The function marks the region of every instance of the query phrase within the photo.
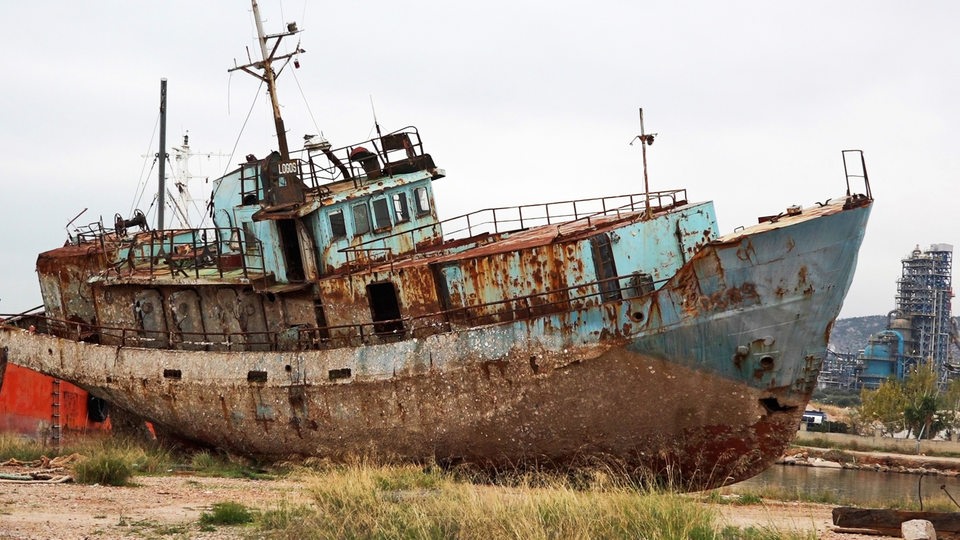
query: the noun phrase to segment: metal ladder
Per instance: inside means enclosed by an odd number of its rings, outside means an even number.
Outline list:
[[[60,448],[62,440],[61,412],[60,405],[61,391],[60,387],[61,383],[60,379],[54,378],[52,382],[52,390],[51,395],[52,399],[51,408],[51,442],[58,448]]]

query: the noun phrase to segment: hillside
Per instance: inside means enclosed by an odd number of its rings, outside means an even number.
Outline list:
[[[857,317],[837,320],[832,331],[829,342],[832,349],[838,352],[855,354],[866,346],[870,335],[885,329],[887,324],[887,317],[883,315]]]
[[[877,315],[842,319],[838,319],[833,328],[829,342],[832,349],[840,353],[850,353],[855,354],[866,346],[870,335],[886,329],[887,319],[886,315]]]

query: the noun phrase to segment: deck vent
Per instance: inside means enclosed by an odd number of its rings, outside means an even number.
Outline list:
[[[248,371],[247,378],[248,383],[263,383],[267,382],[267,371]]]
[[[182,376],[181,370],[177,369],[163,369],[163,377],[167,379],[181,380]]]
[[[335,380],[346,379],[350,378],[352,375],[351,368],[343,368],[341,369],[335,369],[329,370],[328,374],[331,381]]]

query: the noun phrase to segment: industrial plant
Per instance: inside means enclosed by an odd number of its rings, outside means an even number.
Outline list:
[[[825,386],[848,388],[877,388],[884,381],[890,378],[903,379],[912,368],[924,362],[930,362],[934,367],[941,384],[945,384],[952,378],[960,375],[960,330],[951,314],[952,288],[952,264],[953,246],[948,244],[934,244],[924,251],[918,245],[902,262],[902,276],[897,280],[896,308],[888,313],[886,329],[871,335],[865,347],[856,354],[833,351],[825,361],[821,383]]]

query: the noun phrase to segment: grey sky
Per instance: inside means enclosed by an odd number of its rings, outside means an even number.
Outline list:
[[[638,131],[637,108],[644,107],[647,130],[661,134],[649,153],[651,189],[687,188],[690,200],[714,200],[723,233],[794,204],[808,205],[844,192],[841,149],[863,148],[877,202],[842,316],[881,314],[892,309],[901,260],[916,244],[949,243],[960,249],[957,131],[960,88],[960,45],[955,28],[960,8],[955,2],[627,2],[500,1],[318,2],[261,0],[268,33],[295,19],[301,28],[302,68],[283,73],[279,89],[291,145],[298,148],[303,134],[321,131],[338,147],[372,136],[371,94],[384,130],[417,125],[428,150],[449,175],[435,184],[440,216],[450,217],[480,208],[638,192],[643,190],[639,148],[627,144]],[[257,81],[244,74],[227,75],[226,69],[256,50],[249,2],[20,1],[6,6],[0,108],[0,143],[4,161],[0,213],[0,312],[15,312],[41,304],[34,268],[37,253],[64,244],[66,223],[85,207],[80,223],[129,213],[156,125],[160,77],[169,80],[168,142],[176,144],[187,129],[195,151],[230,153],[257,92]],[[265,98],[260,98],[240,139],[233,162],[252,152],[260,157],[276,146]],[[221,166],[206,161],[193,170],[214,177]]]

